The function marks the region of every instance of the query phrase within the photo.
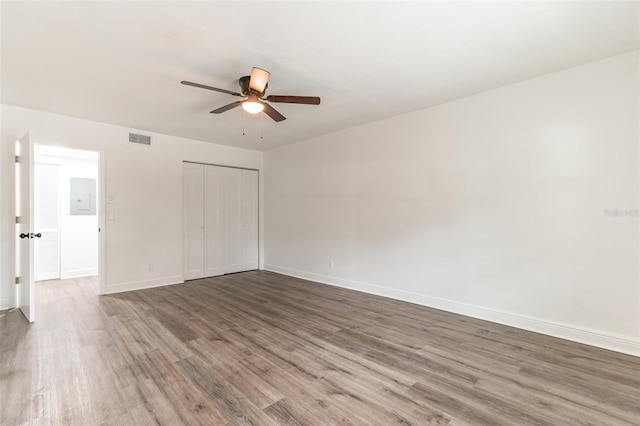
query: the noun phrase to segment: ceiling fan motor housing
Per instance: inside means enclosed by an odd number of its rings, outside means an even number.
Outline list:
[[[244,76],[239,79],[239,85],[241,89],[241,93],[245,96],[247,96],[252,93],[253,93],[259,96],[259,97],[262,96],[268,87],[268,83],[267,83],[263,92],[261,93],[254,90],[251,90],[249,86],[250,80],[250,76]]]

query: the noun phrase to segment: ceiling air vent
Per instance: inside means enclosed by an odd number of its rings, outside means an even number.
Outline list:
[[[129,142],[147,145],[151,145],[151,140],[150,136],[143,135],[131,133],[129,133]]]

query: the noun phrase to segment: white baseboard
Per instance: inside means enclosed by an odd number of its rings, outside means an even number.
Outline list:
[[[93,276],[98,275],[98,271],[97,268],[90,268],[88,269],[80,269],[67,271],[63,273],[61,273],[60,278],[61,279],[80,278],[78,277]]]
[[[35,276],[35,281],[43,281],[57,279],[61,279],[60,273],[58,272],[55,272],[51,273],[46,273],[40,274]]]
[[[640,356],[640,340],[575,326],[507,312],[491,309],[484,307],[381,286],[308,272],[269,264],[265,264],[264,269],[270,271],[334,286],[350,289],[404,301],[509,326],[598,347],[636,356]]]
[[[171,277],[154,278],[156,279],[145,280],[129,282],[116,284],[106,285],[104,294],[111,294],[129,291],[151,288],[184,283],[183,276],[169,276]]]
[[[9,303],[9,299],[0,299],[0,311],[10,309],[14,307]]]

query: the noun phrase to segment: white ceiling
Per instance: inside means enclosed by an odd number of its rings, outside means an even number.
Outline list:
[[[265,150],[357,125],[432,106],[465,96],[639,48],[639,2],[196,2],[1,2],[1,102],[138,129],[252,149]],[[249,74],[252,65],[271,71],[268,94],[321,96],[321,106],[272,104],[289,119],[277,124],[264,115],[246,117],[243,136],[243,114],[240,108],[216,116],[208,112],[239,98],[179,84],[182,79],[238,91],[237,78]]]

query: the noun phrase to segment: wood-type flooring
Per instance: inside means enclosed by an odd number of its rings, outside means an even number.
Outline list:
[[[87,425],[309,425],[340,424],[377,425],[405,424],[480,425],[640,425],[640,362],[639,358],[411,304],[262,271],[252,271],[170,286],[97,297],[95,279],[78,279],[37,283],[37,322],[29,325],[18,310],[0,312],[0,425]]]

